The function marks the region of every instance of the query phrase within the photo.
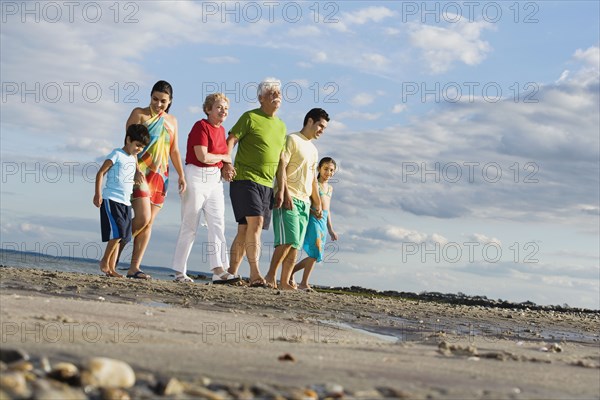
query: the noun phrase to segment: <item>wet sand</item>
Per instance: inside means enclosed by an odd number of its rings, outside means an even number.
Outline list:
[[[277,388],[313,388],[325,385],[341,389],[346,397],[378,398],[387,397],[459,399],[600,399],[600,313],[562,312],[491,308],[348,294],[289,292],[268,289],[213,285],[201,281],[191,284],[111,278],[103,276],[3,267],[0,271],[0,315],[2,348],[18,348],[36,356],[77,363],[90,356],[110,357],[128,362],[136,372],[191,381],[207,379],[225,384],[266,385]]]

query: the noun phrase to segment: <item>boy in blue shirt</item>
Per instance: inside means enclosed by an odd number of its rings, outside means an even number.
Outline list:
[[[104,255],[100,262],[100,270],[109,277],[123,277],[123,275],[116,272],[116,262],[120,243],[124,244],[131,240],[132,231],[131,204],[130,198],[133,190],[134,178],[137,168],[137,155],[151,142],[147,127],[140,124],[133,124],[127,129],[124,148],[115,149],[109,154],[96,175],[94,205],[100,208],[102,239],[103,243],[108,241]],[[107,174],[106,185],[102,191],[103,176]]]

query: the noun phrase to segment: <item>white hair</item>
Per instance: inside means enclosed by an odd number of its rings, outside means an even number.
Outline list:
[[[260,97],[266,93],[267,92],[276,89],[280,90],[281,85],[281,81],[276,78],[272,77],[268,77],[264,79],[263,80],[263,81],[259,83],[257,90],[257,96]]]

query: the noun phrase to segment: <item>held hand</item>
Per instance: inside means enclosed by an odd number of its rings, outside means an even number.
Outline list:
[[[318,208],[311,208],[310,213],[315,216],[317,219],[321,219],[323,216],[322,210],[319,206]]]
[[[179,177],[178,184],[179,189],[179,193],[182,194],[185,192],[187,186],[186,181],[184,177]]]
[[[222,168],[221,171],[221,177],[226,181],[231,182],[235,176],[236,174],[235,168],[234,168],[232,164],[228,163],[224,163]]]
[[[97,207],[99,208],[101,205],[103,201],[102,196],[99,194],[95,194],[94,198],[93,199],[93,204]]]
[[[137,170],[134,176],[134,184],[139,185],[141,185],[145,180],[145,176],[140,172],[142,171]]]

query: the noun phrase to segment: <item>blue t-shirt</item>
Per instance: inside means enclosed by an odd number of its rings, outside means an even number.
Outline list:
[[[103,191],[103,198],[112,200],[129,206],[131,205],[130,198],[133,191],[134,178],[137,165],[137,160],[135,156],[127,154],[124,150],[119,148],[112,151],[105,159],[113,161],[113,165],[108,171],[106,175],[106,184]]]

